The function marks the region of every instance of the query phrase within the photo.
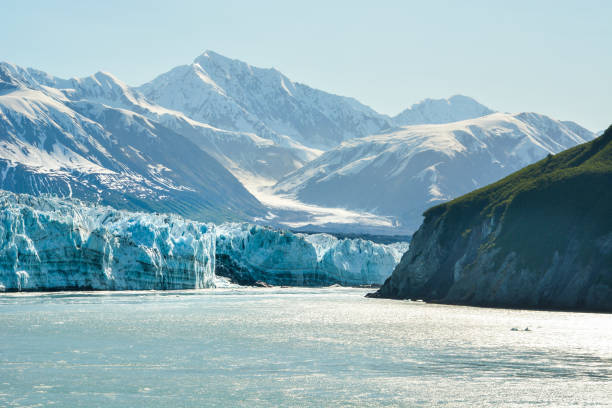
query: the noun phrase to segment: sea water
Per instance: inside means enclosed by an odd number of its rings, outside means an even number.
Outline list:
[[[123,292],[19,294],[0,294],[0,406],[122,407],[281,406],[612,406],[612,315],[457,307],[405,301],[363,298],[368,290],[339,288],[315,289],[229,289],[176,292]]]

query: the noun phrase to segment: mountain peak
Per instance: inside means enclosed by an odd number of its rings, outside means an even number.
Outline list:
[[[94,77],[98,79],[102,79],[111,80],[114,82],[121,82],[118,78],[109,72],[101,70],[96,72],[93,76]]]
[[[224,56],[212,50],[207,49],[201,54],[197,57],[195,59],[196,62],[199,59],[205,58],[212,59],[227,59],[229,60],[230,58]]]
[[[195,58],[193,62],[199,64],[203,67],[210,66],[208,65],[213,64],[219,66],[238,65],[246,67],[250,67],[250,65],[245,62],[227,57],[216,52],[211,50],[206,50],[201,54]]]
[[[495,112],[472,98],[461,94],[457,94],[445,99],[433,99],[429,98],[413,105],[393,118],[397,124],[401,126],[421,124],[438,124],[447,123],[481,117]]]
[[[104,71],[99,71],[89,77],[81,79],[90,79],[97,82],[99,84],[111,88],[115,88],[128,89],[127,85],[111,73]]]
[[[446,100],[450,103],[471,103],[481,105],[477,100],[471,97],[465,95],[459,94],[454,94]]]
[[[215,58],[221,57],[224,58],[228,58],[212,50],[208,49],[204,51],[200,56],[204,57]]]
[[[9,89],[21,87],[30,87],[35,88],[39,85],[37,80],[33,77],[37,75],[42,71],[38,71],[31,68],[23,68],[20,66],[7,62],[0,62],[0,89]]]
[[[255,73],[259,73],[263,75],[269,75],[285,77],[282,73],[275,68],[272,67],[268,68],[258,67],[241,60],[228,57],[211,50],[207,50],[194,59],[194,63],[200,65],[205,70],[214,66],[216,69],[220,69],[226,71],[230,69],[243,71],[247,71],[251,74]]]

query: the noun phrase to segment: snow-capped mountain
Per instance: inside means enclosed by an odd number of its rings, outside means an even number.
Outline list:
[[[418,103],[403,111],[393,118],[394,125],[401,126],[423,124],[440,124],[453,122],[481,117],[493,113],[492,110],[469,97],[461,95],[455,95],[447,99],[426,99]]]
[[[323,151],[306,145],[328,148],[335,146],[345,139],[364,136],[394,125],[393,121],[353,99],[330,94],[291,81],[275,69],[263,69],[207,51],[195,60],[193,64],[179,67],[138,88],[131,88],[110,73],[99,72],[89,77],[65,79],[55,77],[35,69],[24,69],[7,64],[24,85],[62,101],[79,102],[86,101],[135,112],[159,123],[186,137],[217,160],[253,192],[255,186],[272,183],[320,155]],[[461,109],[462,104],[454,103],[451,108]],[[441,112],[437,118],[444,116]]]
[[[244,62],[227,58],[211,51],[206,51],[191,64],[177,67],[138,88],[148,99],[162,106],[183,112],[191,118],[227,130],[250,132],[281,145],[291,145],[297,143],[311,148],[326,149],[337,145],[344,140],[376,133],[392,125],[390,119],[353,99],[326,93],[292,81],[275,69],[265,69],[254,67]]]
[[[139,87],[130,87],[111,74],[102,72],[83,78],[61,79],[34,69],[0,63],[0,188],[36,194],[47,192],[105,202],[122,208],[170,211],[200,219],[257,218],[299,229],[360,232],[365,224],[376,233],[389,229],[402,233],[411,231],[426,203],[447,199],[489,182],[545,155],[594,137],[591,132],[574,123],[540,120],[531,123],[526,115],[485,116],[493,111],[470,98],[458,95],[442,100],[425,100],[393,118],[376,112],[352,98],[330,94],[292,81],[275,69],[263,69],[207,51],[188,65],[180,66]],[[516,155],[519,144],[533,147],[534,154]],[[428,183],[427,167],[442,181]],[[406,124],[449,123],[448,125],[399,127]],[[400,203],[409,190],[413,206]],[[465,146],[455,149],[445,147],[454,143]],[[492,117],[497,117],[499,124],[488,124]],[[555,138],[564,134],[568,135],[570,141]],[[522,139],[532,134],[538,140]]]
[[[345,140],[370,135],[395,126],[410,123],[441,123],[485,115],[493,112],[469,97],[459,96],[439,101],[427,100],[392,119],[371,109],[352,98],[330,94],[292,81],[275,69],[258,68],[241,61],[228,58],[211,51],[206,51],[191,64],[179,66],[143,85],[129,90],[132,96],[122,98],[146,103],[144,110],[149,112],[148,116],[185,135],[218,160],[246,184],[253,178],[277,180]],[[140,107],[137,112],[145,114]]]
[[[422,212],[433,204],[448,200],[490,183],[546,156],[592,139],[594,135],[588,130],[534,113],[509,114],[495,113],[484,117],[446,124],[408,126],[393,132],[347,141],[284,178],[275,187],[276,192],[293,195],[302,202],[369,211],[383,215],[392,215],[400,222],[399,230],[412,233],[420,223]]]
[[[265,209],[223,166],[185,137],[160,124],[132,111],[110,107],[95,101],[100,95],[91,96],[91,100],[72,101],[65,94],[38,81],[35,76],[42,74],[6,64],[0,64],[0,182],[0,188],[16,192],[35,194],[48,193],[76,197],[95,202],[100,201],[121,208],[174,212],[195,218],[211,220],[252,218],[266,213]],[[100,84],[101,88],[113,92],[113,88]],[[74,87],[74,93],[84,92],[80,87]]]
[[[71,101],[85,101],[101,103],[107,106],[129,110],[140,114],[158,122],[188,138],[200,148],[215,158],[243,182],[258,178],[274,180],[300,167],[320,154],[320,152],[300,145],[289,140],[285,143],[279,144],[252,133],[227,130],[216,128],[206,123],[199,122],[188,117],[183,113],[162,107],[147,100],[144,96],[109,73],[100,72],[85,78],[60,79],[39,71],[28,69],[21,74],[29,78],[29,86],[58,90],[63,97]]]

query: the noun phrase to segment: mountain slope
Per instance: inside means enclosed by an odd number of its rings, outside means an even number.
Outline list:
[[[335,146],[344,140],[374,133],[390,126],[390,118],[380,114],[351,98],[334,95],[293,82],[275,69],[264,69],[251,66],[241,61],[230,59],[207,50],[191,64],[177,67],[138,88],[148,99],[162,106],[183,112],[193,119],[224,129],[251,132],[282,145],[297,142],[311,148],[326,149]]]
[[[291,81],[275,69],[263,69],[207,51],[196,59],[193,64],[178,67],[139,88],[129,87],[111,74],[102,71],[85,78],[62,79],[32,68],[25,69],[4,63],[5,71],[12,73],[27,88],[38,90],[61,101],[83,101],[99,103],[110,107],[130,110],[162,124],[189,139],[221,163],[253,191],[262,185],[269,185],[315,158],[324,150],[336,146],[343,140],[373,134],[396,124],[388,116],[382,115],[353,99],[330,94]],[[423,121],[437,121],[454,120],[469,111],[472,116],[487,109],[468,97],[456,96],[439,103],[429,100],[417,105]]]
[[[590,142],[546,158],[491,185],[425,211],[425,221],[413,237],[409,251],[376,296],[407,298],[476,305],[601,310],[612,311],[612,126],[602,136]]]
[[[541,158],[548,152],[556,152],[592,137],[591,133],[572,122],[558,122],[526,115],[486,122],[484,118],[471,119],[462,124],[411,127],[415,132],[394,127],[398,120],[408,122],[443,122],[485,114],[491,111],[472,99],[458,95],[445,100],[426,100],[393,119],[382,115],[353,99],[323,92],[291,81],[275,69],[263,69],[207,51],[189,65],[178,67],[138,88],[131,88],[109,73],[101,72],[85,78],[61,79],[31,68],[24,69],[0,62],[0,90],[9,116],[18,112],[37,125],[19,131],[20,119],[6,124],[3,137],[17,137],[3,148],[8,161],[3,174],[6,188],[25,192],[52,191],[93,199],[120,200],[115,196],[122,187],[136,196],[115,204],[175,211],[197,218],[218,210],[221,218],[234,213],[239,218],[264,217],[270,222],[312,230],[385,232],[410,233],[419,225],[421,212],[431,203],[447,200]],[[211,156],[270,208],[268,212],[226,174],[215,180],[222,172],[210,163]],[[65,150],[65,144],[40,146],[47,132],[78,139]],[[198,194],[208,190],[214,193],[166,206],[168,197]],[[165,133],[157,145],[146,144],[146,133]],[[170,152],[181,155],[184,147],[187,164],[169,156]],[[82,181],[94,174],[106,174],[102,180]],[[146,160],[157,160],[151,167],[159,170],[144,170]],[[199,151],[208,153],[195,163]],[[323,151],[337,147],[316,161]],[[129,149],[134,148],[146,154],[140,156]],[[386,133],[367,137],[384,129]],[[195,206],[193,214],[184,212]],[[121,144],[117,152],[110,148]]]
[[[434,203],[448,200],[491,182],[540,159],[549,153],[556,153],[591,139],[593,135],[584,128],[579,132],[563,123],[538,114],[526,113],[514,115],[498,113],[479,118],[447,124],[410,126],[388,133],[348,141],[323,155],[282,179],[274,188],[277,193],[293,195],[303,202],[372,212],[377,214],[396,217],[403,232],[412,232],[420,225],[422,212]]]
[[[394,125],[401,126],[423,124],[439,124],[448,123],[481,117],[495,112],[475,100],[469,97],[461,95],[455,95],[447,99],[427,99],[417,104],[416,103],[393,118]]]
[[[34,82],[28,72],[3,63],[0,67],[0,141],[0,188],[16,192],[35,194],[49,193],[76,197],[95,202],[99,201],[122,208],[172,212],[198,219],[216,220],[231,219],[247,219],[265,214],[265,209],[225,168],[183,136],[134,112],[113,108],[94,102],[75,102],[65,99],[60,92]]]
[[[54,92],[61,100],[95,102],[111,107],[129,110],[156,121],[186,137],[222,164],[242,181],[259,178],[273,180],[300,167],[320,153],[294,143],[288,146],[280,145],[251,133],[223,130],[192,119],[180,112],[164,108],[149,101],[140,93],[127,85],[109,73],[99,72],[89,77],[65,79],[54,77],[37,70],[14,67],[20,77],[24,79],[29,87],[46,92]]]

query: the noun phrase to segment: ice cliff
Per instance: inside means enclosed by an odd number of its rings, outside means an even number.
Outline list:
[[[190,289],[215,286],[215,273],[232,278],[235,282],[249,284],[261,281],[272,284],[317,286],[336,283],[346,285],[381,284],[392,271],[408,244],[383,245],[360,239],[338,239],[326,234],[307,235],[291,233],[248,224],[223,224],[219,226],[192,221],[173,215],[128,212],[49,196],[36,197],[0,191],[0,291],[41,290],[107,290]]]
[[[249,284],[260,281],[276,285],[315,286],[335,284],[352,285],[382,284],[400,260],[402,255],[407,249],[408,243],[384,245],[361,239],[339,239],[327,234],[296,234],[286,231],[279,231],[264,227],[241,223],[228,223],[217,227],[217,274],[227,276],[240,283]]]
[[[77,201],[67,201],[50,197],[37,197],[0,192],[0,290],[49,290],[72,289],[107,290],[178,289],[210,287],[213,283],[215,243],[214,228],[202,223],[188,221],[176,216],[125,212],[105,207],[85,205]]]

